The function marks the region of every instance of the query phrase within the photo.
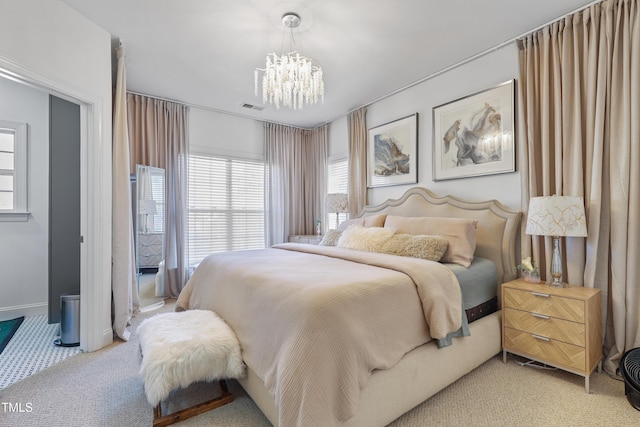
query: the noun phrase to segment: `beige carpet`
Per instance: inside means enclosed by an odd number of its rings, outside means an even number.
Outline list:
[[[550,371],[518,366],[513,360],[504,365],[500,357],[495,357],[391,424],[395,427],[484,425],[501,426],[640,426],[640,413],[629,404],[624,396],[624,384],[603,374],[593,374],[591,378],[591,394],[585,394],[582,377],[558,371]],[[138,375],[139,359],[138,348],[134,333],[134,339],[127,343],[118,342],[98,352],[79,354],[0,391],[0,426],[66,426],[151,426],[152,412],[144,396],[142,382]],[[237,397],[233,403],[178,424],[180,426],[269,426],[268,422],[238,384],[232,381],[230,387]],[[216,392],[215,386],[207,384],[199,384],[184,391],[174,393],[175,402],[199,400]],[[133,322],[133,328],[147,317],[173,308],[172,300],[160,310],[137,316]]]

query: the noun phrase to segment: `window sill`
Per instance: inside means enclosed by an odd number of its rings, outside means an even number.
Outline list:
[[[29,212],[12,212],[0,211],[0,222],[27,222],[30,214]]]

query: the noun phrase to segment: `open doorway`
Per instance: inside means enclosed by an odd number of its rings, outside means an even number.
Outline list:
[[[25,189],[27,215],[17,218],[3,214],[0,218],[0,269],[4,278],[0,281],[0,321],[24,316],[28,317],[48,314],[48,244],[49,222],[48,190],[49,186],[49,94],[41,90],[4,78],[0,77],[0,120],[23,124],[25,131],[25,141],[16,141],[15,149],[24,149],[25,159],[26,183]],[[16,166],[14,173],[20,173],[20,165],[15,162],[8,161]],[[20,190],[10,185],[3,185],[4,192],[10,189]],[[4,151],[4,157],[12,157]]]
[[[28,317],[48,314],[48,323],[60,323],[60,296],[64,294],[79,294],[81,275],[81,199],[80,158],[81,122],[80,105],[51,95],[44,91],[0,76],[0,122],[5,123],[3,135],[11,137],[11,129],[20,126],[22,135],[17,139],[17,132],[0,147],[2,176],[0,192],[9,203],[3,204],[4,209],[0,216],[0,270],[4,273],[1,285],[0,320],[24,316]]]
[[[111,278],[110,272],[111,234],[111,132],[104,132],[105,117],[102,110],[104,101],[93,94],[84,94],[31,70],[28,70],[0,58],[0,79],[17,87],[29,89],[31,93],[37,94],[42,98],[40,113],[42,117],[48,117],[47,105],[49,94],[79,105],[80,115],[80,281],[80,348],[84,351],[95,351],[113,342],[110,314]],[[37,273],[41,276],[32,282],[43,284],[39,289],[40,294],[25,303],[11,301],[3,295],[0,316],[7,315],[17,310],[26,311],[26,315],[46,314],[48,309],[48,242],[45,238],[38,242],[39,256],[19,258],[26,266],[15,262],[16,270],[20,275],[19,279],[3,278],[4,282],[24,298],[27,274]],[[42,237],[48,234],[47,215],[37,211],[38,202],[48,203],[48,189],[29,187],[33,197],[28,208],[30,216],[38,214],[42,221],[25,221],[30,230]],[[34,163],[34,159],[48,151],[48,147],[30,147],[30,167],[35,172],[48,174],[48,160]],[[20,233],[16,233],[11,241],[13,253],[18,254],[20,248],[29,242]],[[20,105],[20,97],[13,97],[10,102]],[[46,132],[37,139],[48,143]],[[48,118],[38,128],[48,129]],[[8,234],[3,233],[3,242],[8,242]]]
[[[0,127],[9,130],[19,124],[24,134],[4,142],[0,150],[3,154],[1,191],[7,199],[25,198],[25,202],[1,205],[17,212],[12,215],[0,214],[0,270],[4,274],[0,284],[0,320],[23,319],[3,352],[0,373],[0,389],[78,353],[81,346],[60,347],[53,344],[60,339],[60,293],[72,291],[79,293],[81,272],[80,248],[80,105],[51,96],[47,91],[0,76]],[[74,248],[59,248],[58,243],[51,245],[51,233],[60,233],[64,239],[68,230],[59,221],[71,223],[75,231]],[[51,126],[63,128],[66,132],[73,128],[75,134],[71,145],[65,136],[62,144],[51,141]],[[70,108],[69,120],[61,119],[49,102],[61,102]],[[53,292],[50,286],[54,275],[64,287]],[[64,166],[52,166],[55,157],[63,157]],[[53,197],[49,194],[56,186],[61,194]],[[59,176],[52,181],[50,172],[60,170]],[[61,270],[71,270],[71,275],[60,275]],[[52,216],[51,202],[55,202],[53,210],[59,213]],[[74,171],[70,171],[69,160],[75,164]],[[74,331],[75,343],[79,338],[78,331]],[[14,185],[16,178],[22,185]]]

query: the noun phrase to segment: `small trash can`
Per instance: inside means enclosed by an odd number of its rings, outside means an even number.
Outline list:
[[[60,295],[61,310],[60,333],[60,338],[54,342],[55,344],[60,346],[67,347],[80,346],[80,295],[76,294]]]

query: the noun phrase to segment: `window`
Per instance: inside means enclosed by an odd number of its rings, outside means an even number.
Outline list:
[[[188,240],[190,265],[200,262],[207,255],[218,252],[249,249],[265,248],[264,175],[264,163],[260,161],[244,160],[202,155],[190,155],[188,166],[188,204]]]
[[[26,221],[28,217],[27,206],[27,124],[0,120],[0,221]]]
[[[328,176],[327,189],[328,193],[348,193],[348,161],[346,158],[330,162],[328,165]],[[341,213],[337,215],[334,213],[327,213],[326,223],[327,225],[326,229],[337,229],[338,221],[341,222],[347,219],[348,213]]]
[[[152,225],[153,223],[153,228],[152,232],[164,233],[165,227],[164,220],[165,200],[164,202],[165,194],[165,179],[164,174],[151,174],[151,190],[152,194],[151,198],[156,202],[156,207]]]

